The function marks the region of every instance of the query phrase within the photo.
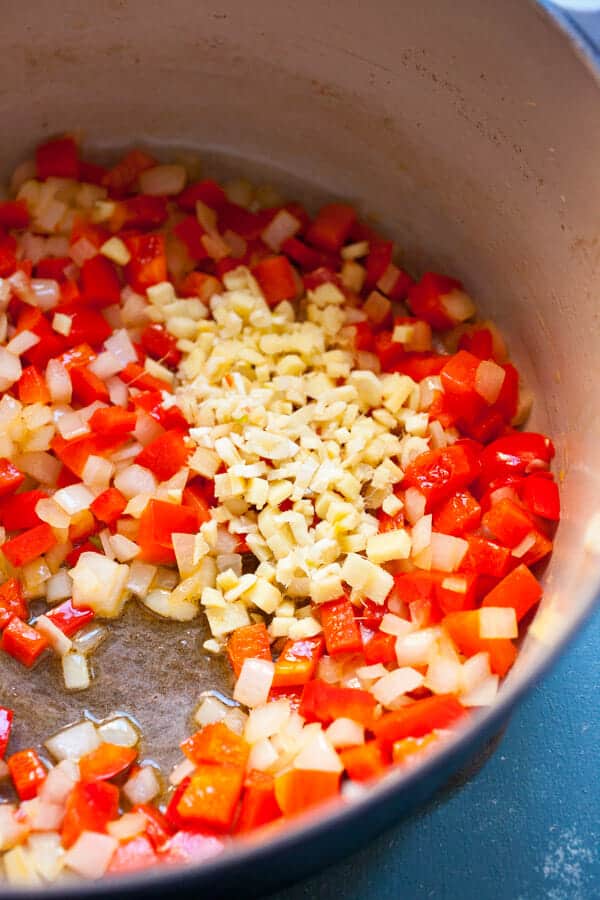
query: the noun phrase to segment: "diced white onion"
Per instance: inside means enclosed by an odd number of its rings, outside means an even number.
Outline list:
[[[88,688],[90,684],[90,675],[88,662],[86,657],[76,651],[71,651],[62,657],[62,667],[64,683],[67,690],[83,690]]]
[[[452,660],[440,655],[436,655],[430,660],[425,679],[425,686],[434,693],[441,694],[458,692],[461,684],[462,670],[461,664],[458,661]]]
[[[51,498],[42,498],[37,503],[35,509],[36,515],[43,521],[55,528],[60,529],[64,529],[68,528],[71,522],[71,516]]]
[[[152,583],[157,573],[157,567],[151,565],[140,561],[134,561],[130,567],[129,575],[127,583],[127,589],[133,594],[139,598],[144,597],[148,592]]]
[[[113,553],[116,559],[120,562],[127,562],[134,559],[138,555],[140,548],[138,544],[121,534],[116,533],[110,537],[110,542]]]
[[[130,748],[136,746],[139,741],[139,735],[137,731],[127,718],[123,717],[119,717],[105,722],[98,727],[98,733],[102,742]]]
[[[469,658],[462,664],[461,686],[464,693],[468,693],[474,689],[491,674],[489,659],[489,653],[485,652],[481,652]]]
[[[510,639],[518,637],[518,626],[516,612],[513,607],[498,607],[486,606],[479,609],[479,636],[483,639],[495,639],[506,638]]]
[[[114,473],[115,469],[114,464],[102,457],[90,454],[87,459],[82,472],[82,480],[88,485],[95,488],[107,488]]]
[[[71,516],[89,508],[94,499],[92,492],[83,484],[78,483],[58,490],[53,496],[54,501]]]
[[[504,382],[506,373],[504,369],[492,360],[482,360],[477,367],[475,378],[475,390],[489,405],[494,404],[498,398]]]
[[[154,495],[158,485],[156,478],[151,471],[137,464],[132,464],[125,469],[118,473],[114,479],[114,485],[128,500],[141,494]]]
[[[421,517],[412,528],[412,555],[414,557],[430,547],[432,540],[432,517],[430,513]]]
[[[404,500],[404,508],[406,517],[411,525],[415,525],[425,514],[426,502],[425,496],[416,488],[410,487],[405,491]]]
[[[375,680],[384,676],[387,674],[387,670],[383,664],[378,663],[372,665],[360,667],[356,670],[357,677],[363,681],[370,681]]]
[[[274,675],[274,665],[270,660],[256,659],[245,659],[234,690],[234,699],[238,702],[252,708],[267,702]]]
[[[70,255],[77,266],[82,266],[84,262],[98,255],[98,248],[90,241],[86,238],[83,237],[70,246]]]
[[[380,629],[383,633],[394,635],[398,637],[403,636],[413,631],[414,631],[414,625],[409,621],[391,613],[386,613],[383,617],[381,622]]]
[[[248,768],[260,771],[267,771],[273,768],[276,764],[278,760],[278,753],[274,743],[269,738],[265,738],[253,744],[248,759]]]
[[[76,782],[79,781],[79,769],[77,763],[70,759],[65,759],[60,762],[49,770],[48,774],[39,791],[38,796],[46,803],[55,804],[59,805],[64,803]]]
[[[40,615],[35,622],[35,627],[38,632],[45,637],[52,649],[60,656],[64,656],[72,647],[72,642],[46,615]]]
[[[430,628],[428,629],[420,629],[397,639],[395,646],[396,658],[399,666],[404,666],[425,665],[428,661],[434,649],[438,635],[436,630]]]
[[[126,841],[139,835],[145,832],[148,822],[146,816],[141,812],[137,813],[132,812],[123,814],[119,819],[108,823],[107,828],[107,833],[112,837],[120,841]]]
[[[62,845],[60,835],[53,832],[39,833],[30,834],[27,843],[31,858],[36,870],[46,882],[54,882],[63,870],[65,851]]]
[[[129,363],[137,361],[137,354],[128,333],[125,329],[120,329],[115,331],[104,343],[104,347],[108,351],[125,366]]]
[[[60,286],[56,280],[48,279],[35,278],[30,281],[30,286],[36,298],[36,305],[44,311],[52,309],[59,303],[60,297]]]
[[[138,768],[127,781],[123,789],[125,795],[132,805],[145,804],[151,802],[160,793],[161,787],[155,769],[150,765],[145,765]]]
[[[350,718],[340,717],[332,722],[326,731],[326,735],[334,748],[341,748],[359,745],[364,743],[364,727]]]
[[[296,757],[293,764],[294,768],[303,770],[318,771],[339,772],[343,771],[343,765],[330,740],[320,727],[314,733]]]
[[[112,404],[126,408],[128,404],[129,392],[128,386],[119,378],[115,376],[113,376],[105,380],[105,384],[108,390],[110,399]]]
[[[125,364],[113,354],[108,351],[103,351],[89,364],[88,368],[100,379],[104,381],[120,372],[125,368]]]
[[[387,673],[372,686],[371,691],[377,701],[387,708],[391,708],[398,699],[408,692],[415,690],[423,684],[424,676],[415,669],[408,667],[402,667]]]
[[[248,717],[245,728],[244,737],[249,744],[254,744],[279,732],[288,720],[290,715],[290,703],[286,700],[278,700],[252,710]]]
[[[168,778],[169,784],[172,786],[177,786],[186,778],[190,776],[194,771],[196,767],[194,763],[189,759],[185,758],[173,768]]]
[[[462,705],[467,707],[480,706],[486,706],[491,704],[495,701],[499,685],[499,675],[490,675],[467,693],[463,693],[460,697],[460,701]]]
[[[467,541],[461,538],[436,532],[433,532],[431,536],[432,568],[444,572],[452,572],[457,570],[460,566],[469,546]]]
[[[202,700],[194,716],[194,721],[202,727],[209,724],[213,724],[217,722],[222,721],[225,717],[229,708],[226,704],[222,703],[219,699],[213,696],[209,695]]]
[[[4,347],[0,347],[0,391],[6,391],[20,378],[22,371],[21,364],[19,358]]]
[[[20,356],[28,350],[37,344],[40,340],[39,336],[27,330],[23,330],[15,335],[6,345],[6,350],[16,356]]]
[[[173,164],[167,165],[157,165],[142,172],[138,177],[141,193],[157,196],[171,196],[179,194],[185,186],[187,175],[184,166]]]
[[[85,878],[96,879],[100,878],[105,874],[114,853],[118,846],[118,840],[108,835],[90,831],[83,831],[67,852],[65,858],[65,865],[73,871]]]
[[[81,629],[73,639],[73,646],[79,652],[85,655],[89,655],[99,646],[106,636],[107,630],[105,626],[98,624],[91,624]]]
[[[300,230],[301,224],[298,219],[285,209],[281,209],[276,214],[268,225],[263,230],[261,236],[263,241],[269,248],[275,252],[279,252],[282,244]]]
[[[73,760],[77,761],[83,756],[100,747],[100,739],[96,728],[90,721],[84,721],[62,731],[45,741],[45,746],[56,760]]]

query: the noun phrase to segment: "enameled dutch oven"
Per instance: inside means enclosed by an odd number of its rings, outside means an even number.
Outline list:
[[[539,5],[523,0],[374,0],[370,4],[333,0],[218,0],[96,0],[95,4],[3,1],[0,64],[0,165],[4,174],[47,134],[76,129],[100,152],[132,143],[196,149],[215,171],[261,177],[310,202],[335,196],[356,202],[394,236],[417,272],[429,265],[462,279],[488,315],[502,326],[536,399],[531,424],[555,438],[564,512],[553,557],[545,575],[545,599],[496,705],[475,717],[446,750],[409,775],[394,771],[365,794],[321,811],[274,837],[236,846],[212,862],[183,870],[156,870],[117,880],[50,888],[46,897],[152,896],[208,892],[213,900],[231,893],[250,897],[294,879],[349,852],[428,797],[481,749],[552,661],[592,608],[600,581],[600,562],[584,550],[586,528],[600,508],[600,322],[598,296],[600,285],[600,93],[596,75],[569,38]],[[98,681],[84,699],[88,712],[100,717],[119,709],[136,714],[155,756],[165,762],[186,729],[193,698],[225,676],[200,656],[198,632],[149,623],[133,611],[100,656]],[[38,739],[81,716],[81,696],[65,696],[51,672],[38,669],[28,684],[5,657],[0,664],[0,691],[16,709],[22,741]],[[1,889],[4,898],[41,895]]]

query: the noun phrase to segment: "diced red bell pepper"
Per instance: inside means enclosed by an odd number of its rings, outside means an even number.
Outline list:
[[[67,277],[65,273],[66,269],[73,265],[73,260],[68,256],[60,257],[47,257],[40,260],[36,263],[35,270],[37,278],[47,278],[55,280],[59,282],[64,282]]]
[[[53,139],[41,145],[36,148],[35,156],[37,177],[42,180],[52,176],[63,178],[78,180],[79,176],[79,151],[75,141],[72,137],[66,136],[61,138]]]
[[[0,497],[4,497],[8,494],[12,494],[24,481],[25,477],[9,459],[5,458],[0,458]]]
[[[344,287],[340,276],[337,272],[338,264],[338,259],[331,261],[331,265],[321,264],[317,269],[306,274],[303,279],[304,286],[306,290],[313,290],[324,284],[334,284],[343,291]]]
[[[119,790],[115,785],[102,781],[96,782],[78,782],[71,791],[67,799],[65,815],[61,829],[61,836],[64,847],[68,849],[77,839],[83,831],[90,831],[104,833],[108,823],[117,817],[119,806]]]
[[[169,382],[148,373],[142,366],[137,363],[131,362],[119,373],[119,378],[125,383],[142,391],[155,392],[166,391],[172,393],[174,389]],[[138,398],[135,398],[134,402],[137,406]]]
[[[551,440],[542,434],[531,432],[516,432],[496,440],[484,449],[481,456],[482,469],[480,479],[480,484],[485,485],[507,479],[512,476],[522,476],[548,468],[550,462],[556,453]]]
[[[115,217],[116,221],[111,221],[111,226],[118,225],[117,231],[123,227],[134,229],[157,229],[166,222],[168,217],[168,205],[165,197],[141,194],[124,200],[118,207]]]
[[[45,404],[50,402],[50,394],[44,377],[40,371],[34,366],[29,366],[23,370],[17,385],[18,396],[21,403],[26,405],[36,403],[40,403]]]
[[[117,846],[107,870],[108,874],[124,874],[150,868],[158,863],[159,859],[149,838],[144,835],[139,835]]]
[[[395,646],[396,636],[381,632],[377,632],[367,640],[363,637],[364,642],[363,647],[365,662],[369,665],[380,663],[385,665],[396,660]]]
[[[426,509],[430,510],[436,505],[449,497],[456,492],[469,486],[479,475],[479,458],[474,447],[469,442],[457,442],[449,447],[436,449],[420,454],[406,467],[403,487],[417,487],[426,498]]]
[[[257,280],[266,300],[269,305],[275,305],[281,301],[294,299],[298,292],[297,282],[293,269],[286,256],[274,256],[261,261],[251,270]]]
[[[119,436],[124,436],[129,434],[135,429],[137,418],[135,412],[130,412],[120,407],[115,406],[113,407],[105,407],[96,409],[90,419],[88,424],[92,430],[101,434]]]
[[[175,430],[170,430],[159,436],[144,448],[135,459],[136,463],[152,471],[160,481],[165,481],[173,476],[183,468],[191,452],[191,448],[186,443],[181,433]]]
[[[324,640],[322,634],[314,637],[294,641],[290,639],[286,642],[276,663],[273,684],[274,688],[292,687],[305,684],[313,678],[320,658],[324,648]]]
[[[434,353],[422,352],[410,352],[404,354],[391,368],[392,371],[407,375],[417,382],[419,382],[428,377],[439,375],[448,360],[448,356]]]
[[[299,711],[302,716],[309,721],[318,721],[328,726],[333,720],[343,717],[351,719],[369,729],[374,720],[376,701],[373,695],[369,691],[352,688],[338,687],[317,679],[305,684],[302,695]]]
[[[352,605],[349,601],[342,597],[336,600],[322,604],[318,607],[320,615],[327,651],[331,655],[350,652],[360,652],[362,645],[360,631],[356,622]]]
[[[371,242],[369,252],[365,265],[366,271],[365,284],[364,286],[367,291],[373,290],[380,279],[385,273],[392,262],[393,252],[393,242],[385,240],[377,240]]]
[[[218,278],[203,272],[194,271],[189,273],[183,280],[179,286],[178,293],[180,297],[197,297],[204,301],[208,301],[212,295],[221,291],[222,287],[221,283]]]
[[[277,803],[285,816],[293,816],[301,813],[312,807],[338,795],[340,784],[340,774],[335,772],[312,770],[289,769],[275,776],[275,795]]]
[[[468,531],[476,530],[481,520],[481,506],[469,491],[459,491],[436,508],[433,517],[433,527],[436,531],[455,536],[461,536]]]
[[[535,577],[525,565],[521,564],[511,572],[485,596],[482,602],[482,606],[503,607],[511,607],[515,609],[517,620],[520,621],[539,600],[542,594],[542,587]]]
[[[23,589],[20,581],[15,578],[8,578],[0,587],[0,630],[6,627],[13,617],[24,619],[28,618],[28,606],[24,596]]]
[[[421,737],[436,729],[446,729],[452,726],[465,715],[465,710],[454,696],[450,694],[439,694],[417,701],[398,710],[384,714],[374,725],[373,731],[378,739],[388,746],[401,739],[408,737]],[[456,615],[466,615],[464,612]]]
[[[14,236],[0,233],[0,277],[7,277],[15,271],[17,263],[16,251],[17,247],[17,243]]]
[[[446,364],[441,371],[441,381],[445,392],[457,398],[463,403],[473,405],[476,401],[480,404],[476,411],[483,410],[485,406],[484,401],[480,398],[475,389],[477,373],[481,360],[472,354],[464,350],[460,350],[455,354],[447,358]],[[469,406],[464,414],[464,418],[473,418],[473,412]]]
[[[380,775],[386,770],[389,760],[389,755],[385,752],[381,743],[377,740],[371,740],[362,745],[341,750],[340,757],[348,776],[354,781],[363,782],[371,781]]]
[[[68,315],[71,320],[71,329],[67,339],[69,348],[79,347],[83,354],[83,345],[87,344],[98,349],[111,334],[112,330],[109,324],[102,314],[96,309],[86,307],[79,304],[72,304],[62,303],[54,311]],[[92,360],[82,360],[83,364]]]
[[[399,765],[410,765],[416,762],[424,756],[430,753],[432,749],[439,745],[440,737],[437,733],[432,733],[419,738],[405,738],[399,741],[394,742],[392,750],[392,756],[394,764]]]
[[[102,183],[111,193],[118,196],[130,190],[134,185],[138,177],[143,171],[156,165],[156,161],[152,156],[139,149],[135,148],[130,151],[114,166],[103,176]]]
[[[526,478],[522,484],[521,493],[522,499],[532,514],[557,522],[560,518],[560,497],[558,487],[554,481],[548,478],[533,475]]]
[[[172,545],[172,533],[195,533],[198,528],[198,517],[195,511],[188,507],[180,506],[157,500],[150,500],[141,516],[137,542],[141,546],[140,558],[147,562],[161,565],[175,563],[175,556]]]
[[[475,328],[474,330],[464,333],[459,340],[459,349],[464,350],[477,357],[481,360],[494,359],[493,346],[493,337],[491,332],[486,328]]]
[[[8,201],[0,202],[0,227],[10,229],[24,229],[28,227],[30,219],[28,208],[25,200]]]
[[[1,646],[3,650],[28,668],[33,665],[48,646],[46,639],[35,629],[17,617],[12,617],[2,633]]]
[[[92,621],[96,614],[90,609],[86,607],[75,608],[69,598],[67,600],[47,611],[45,614],[67,637],[71,637],[85,625]]]
[[[272,659],[269,636],[264,622],[246,626],[236,629],[230,636],[227,647],[228,656],[236,678],[240,675],[244,661],[248,659],[261,659],[268,660]]]
[[[0,707],[0,760],[3,759],[9,742],[14,714],[12,710],[4,707]]]
[[[501,578],[506,574],[511,556],[509,549],[477,535],[469,535],[467,539],[469,547],[460,567],[461,571],[472,572],[496,578]]]
[[[142,332],[140,340],[144,351],[152,358],[158,360],[164,365],[170,368],[176,368],[181,360],[181,353],[177,348],[177,340],[165,330],[163,326],[155,324],[150,324]]]
[[[500,638],[494,639],[484,639],[480,637],[479,610],[453,612],[446,616],[442,624],[462,654],[469,657],[480,652],[489,652],[491,670],[502,677],[506,674],[513,664],[517,655],[516,645],[509,639]],[[437,725],[433,727],[445,727]]]
[[[352,326],[354,330],[354,346],[357,351],[375,352],[375,335],[372,324],[366,321],[356,323]]]
[[[281,246],[281,251],[305,271],[310,272],[319,267],[323,258],[320,253],[307,245],[296,237],[289,237]]]
[[[109,780],[120,774],[130,767],[137,755],[137,751],[133,748],[107,743],[101,743],[99,747],[83,756],[79,761],[80,781],[85,782],[95,782]]]
[[[483,517],[482,522],[483,526],[503,544],[508,547],[514,548],[531,532],[536,530],[534,525],[528,513],[510,498],[504,498],[490,508]]]
[[[83,301],[92,305],[103,307],[119,303],[121,288],[116,266],[106,257],[99,254],[89,259],[85,260],[82,266],[80,277],[81,296]]]
[[[426,272],[420,280],[411,287],[408,293],[408,306],[414,315],[426,321],[435,329],[442,330],[451,328],[457,323],[446,306],[444,301],[446,296],[456,290],[462,290],[462,284],[457,280],[431,272]]]
[[[82,554],[86,552],[93,552],[95,553],[100,552],[98,546],[89,541],[85,541],[77,546],[67,554],[66,559],[67,565],[70,567],[74,567]]]
[[[123,437],[97,434],[89,434],[68,441],[56,434],[51,443],[52,449],[59,460],[81,479],[85,465],[90,455],[106,456],[120,448],[124,442]]]
[[[103,523],[110,525],[114,523],[122,514],[127,504],[127,500],[119,490],[113,487],[110,487],[97,496],[92,503],[90,508],[94,516]]]
[[[70,373],[72,369],[79,367],[86,366],[96,358],[96,354],[90,345],[86,343],[82,343],[78,345],[65,350],[57,359]]]
[[[73,367],[70,372],[73,394],[78,402],[86,406],[97,401],[107,403],[110,401],[109,391],[103,381],[94,373],[86,367]]]
[[[107,169],[103,166],[82,160],[80,160],[80,166],[79,179],[83,182],[93,184],[100,186],[103,184],[103,178],[107,173]]]
[[[248,773],[244,782],[240,812],[235,827],[235,833],[240,834],[246,833],[271,822],[281,817],[281,811],[277,802],[275,794],[274,778],[271,774],[253,770]]]
[[[182,499],[183,505],[188,506],[195,510],[201,524],[210,520],[210,510],[215,504],[213,483],[200,478],[195,478],[192,482],[188,483],[184,489]]]
[[[218,210],[218,224],[219,230],[222,234],[229,230],[234,232],[247,240],[254,240],[259,238],[262,231],[268,223],[264,215],[251,212],[240,206],[227,200]]]
[[[189,215],[180,221],[174,228],[174,233],[184,244],[192,260],[196,262],[201,262],[209,258],[203,239],[207,233],[205,229],[201,226],[195,215]]]
[[[180,746],[185,755],[195,764],[201,764],[205,763],[226,766],[232,766],[243,769],[248,759],[250,748],[246,741],[221,722],[206,725],[206,726],[182,742]]]
[[[226,831],[231,828],[243,787],[244,773],[242,768],[227,765],[203,764],[198,766],[192,776],[177,805],[177,811],[180,816],[199,825],[221,831]]]
[[[308,242],[321,249],[332,252],[339,251],[348,238],[353,225],[357,218],[355,210],[350,205],[339,203],[331,203],[322,207],[308,229],[306,236]]]
[[[181,209],[190,213],[195,213],[196,207],[196,203],[200,201],[213,210],[218,210],[227,203],[227,198],[222,187],[210,179],[206,179],[189,185],[175,198],[176,202]]]
[[[12,754],[7,760],[10,775],[19,798],[22,801],[30,800],[37,796],[39,789],[46,779],[47,772],[35,749],[28,748]]]
[[[125,276],[128,283],[135,291],[144,294],[148,287],[167,280],[167,265],[165,239],[162,233],[150,233],[140,235],[131,235],[124,239],[131,256],[131,261],[125,266]]]
[[[141,804],[133,807],[132,812],[143,814],[147,823],[145,833],[150,841],[154,849],[158,851],[172,835],[173,830],[166,818],[157,808],[148,804]]]
[[[15,568],[20,568],[50,550],[57,542],[52,528],[46,523],[42,523],[5,542],[2,546],[2,550],[5,556]]]
[[[392,340],[392,331],[385,330],[375,334],[374,347],[374,351],[378,358],[383,371],[393,371],[403,360],[405,352],[401,343]]]

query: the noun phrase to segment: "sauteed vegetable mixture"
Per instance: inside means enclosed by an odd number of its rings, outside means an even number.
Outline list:
[[[227,655],[233,672],[230,702],[207,694],[193,714],[195,732],[181,744],[181,763],[170,773],[137,762],[140,736],[128,719],[83,720],[35,747],[17,750],[19,726],[8,706],[0,708],[0,777],[12,782],[14,801],[0,804],[0,866],[10,884],[43,884],[69,873],[89,877],[212,857],[231,839],[263,825],[275,830],[300,812],[397,767],[412,766],[439,747],[474,708],[490,704],[517,654],[516,641],[543,590],[533,570],[551,552],[560,499],[550,468],[555,448],[543,434],[515,430],[527,417],[529,401],[494,325],[476,320],[476,307],[458,280],[429,271],[415,280],[398,263],[395,247],[344,203],[329,203],[311,217],[303,207],[240,180],[223,185],[199,177],[183,164],[162,165],[144,151],[132,150],[109,170],[82,160],[77,142],[68,136],[45,143],[13,173],[9,199],[0,203],[0,589],[1,667],[21,663],[25,691],[28,668],[60,656],[66,691],[85,691],[93,677],[93,653],[127,603],[139,602],[156,615],[206,628],[205,653]]]

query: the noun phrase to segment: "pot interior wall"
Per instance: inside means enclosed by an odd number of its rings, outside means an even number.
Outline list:
[[[600,118],[597,85],[540,9],[519,0],[420,3],[379,0],[367,9],[363,4],[256,0],[252,3],[139,0],[103,0],[91,6],[63,0],[59,16],[50,4],[24,5],[5,0],[0,78],[0,109],[5,127],[0,153],[0,169],[6,172],[45,135],[79,128],[88,145],[102,150],[129,143],[194,147],[221,169],[258,175],[312,200],[331,196],[350,199],[378,219],[397,240],[408,266],[417,272],[429,265],[462,278],[482,307],[508,333],[511,347],[537,397],[530,426],[544,428],[557,438],[558,468],[564,478],[564,518],[547,582],[553,632],[538,628],[514,679],[520,680],[562,631],[562,609],[571,621],[584,612],[599,576],[582,552],[582,536],[590,516],[600,508],[599,451],[600,394],[595,387],[600,332],[595,295],[600,265],[598,234]]]

